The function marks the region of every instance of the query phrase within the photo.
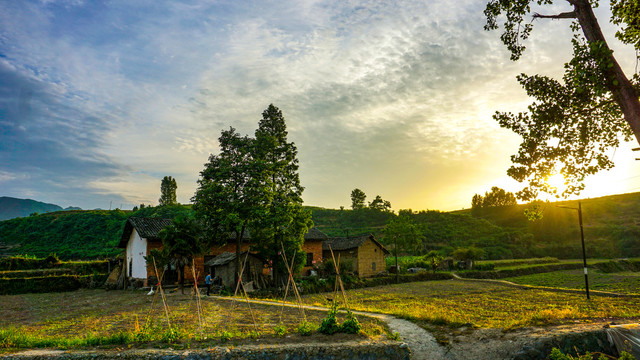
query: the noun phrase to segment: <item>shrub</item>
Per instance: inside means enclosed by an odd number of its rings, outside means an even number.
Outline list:
[[[299,324],[297,331],[300,335],[304,336],[308,336],[312,334],[316,329],[317,327],[314,325],[306,321],[304,321]]]
[[[352,312],[350,310],[348,311],[347,312],[346,318],[345,320],[340,327],[340,331],[344,333],[351,334],[355,334],[359,333],[362,328],[362,326]]]
[[[279,324],[272,329],[274,329],[274,333],[278,336],[282,336],[286,335],[287,331],[285,326],[283,324]]]
[[[481,264],[476,264],[474,265],[474,269],[477,271],[490,271],[495,269],[495,264],[493,263],[479,263]]]
[[[81,281],[82,277],[74,275],[60,275],[58,276],[53,276],[24,278],[0,279],[0,295],[8,295],[28,293],[39,293],[54,292],[73,291],[79,289],[81,286]]]
[[[323,319],[321,324],[318,330],[319,332],[327,335],[331,335],[336,333],[340,331],[340,327],[337,321],[337,305],[338,304],[334,303],[331,308],[328,312],[326,317]]]

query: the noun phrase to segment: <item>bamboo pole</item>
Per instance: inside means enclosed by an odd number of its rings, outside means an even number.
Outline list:
[[[161,294],[161,295],[163,302],[166,317],[169,329],[170,328],[171,330],[171,327],[169,315],[169,311],[168,306],[166,302],[166,298],[162,287],[161,281],[159,281],[158,288]],[[161,279],[158,275],[158,273],[155,258],[153,258],[154,265],[154,269],[157,279]],[[164,272],[163,270],[163,274],[164,276]]]

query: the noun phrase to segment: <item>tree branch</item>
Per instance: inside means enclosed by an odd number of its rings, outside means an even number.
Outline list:
[[[559,19],[563,19],[576,18],[577,16],[574,10],[571,12],[567,12],[554,15],[543,15],[538,13],[534,13],[533,16],[534,20],[536,18],[542,18]]]

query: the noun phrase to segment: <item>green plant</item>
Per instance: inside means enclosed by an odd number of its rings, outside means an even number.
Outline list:
[[[562,353],[562,351],[557,348],[553,348],[551,353],[548,357],[552,360],[592,360],[594,359],[592,354],[588,352],[586,354],[580,355],[576,357]],[[618,359],[619,360],[635,360],[635,357],[634,357],[628,353],[623,351]],[[600,354],[597,360],[606,360],[611,358],[604,354]]]
[[[400,341],[401,339],[400,334],[398,332],[395,332],[387,334],[387,338],[390,340],[396,341]]]
[[[302,335],[303,336],[308,336],[312,334],[317,328],[315,325],[305,320],[306,321],[301,322],[298,327],[297,330],[298,334]]]
[[[340,327],[340,331],[344,333],[351,334],[355,334],[359,333],[362,328],[362,326],[358,320],[350,310],[348,310],[346,315],[346,319],[345,320]]]
[[[228,341],[232,338],[232,333],[228,331],[222,331],[220,335],[220,340],[223,344],[224,343]]]
[[[286,327],[282,324],[279,324],[273,328],[274,332],[277,336],[282,336],[286,335],[287,331]]]
[[[340,331],[340,325],[338,324],[337,317],[338,308],[336,303],[333,303],[332,306],[328,312],[326,317],[323,319],[321,324],[318,330],[319,332],[327,335],[331,335],[336,333]]]

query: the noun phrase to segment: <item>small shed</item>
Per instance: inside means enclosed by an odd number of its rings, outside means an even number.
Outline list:
[[[335,256],[340,255],[341,260],[346,259],[352,259],[354,263],[354,269],[360,277],[370,277],[386,269],[385,256],[391,253],[371,235],[334,238],[331,238],[323,241],[323,259],[332,259],[331,250],[333,250]]]
[[[230,286],[234,285],[235,275],[235,265],[236,253],[229,252],[225,252],[204,263],[204,265],[210,269],[213,277],[218,277],[221,279],[224,286]],[[241,263],[247,258],[247,262],[243,274],[242,279],[245,284],[253,280],[257,286],[259,278],[262,273],[264,266],[264,261],[256,255],[249,253],[247,257],[247,251],[241,253]]]

